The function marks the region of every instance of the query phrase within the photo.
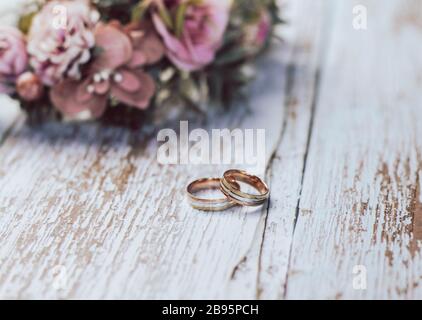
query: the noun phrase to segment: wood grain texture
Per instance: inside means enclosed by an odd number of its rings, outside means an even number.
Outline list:
[[[422,217],[421,202],[422,101],[421,91],[422,59],[422,30],[416,21],[421,21],[422,5],[421,1],[383,1],[381,6],[379,1],[358,1],[368,8],[368,29],[359,31],[353,29],[351,25],[354,1],[329,1],[334,11],[329,46],[325,49],[319,93],[299,209],[299,215],[295,231],[287,287],[286,298],[337,299],[357,298],[382,299],[422,298],[421,221]],[[366,268],[366,290],[354,290],[353,280],[362,273],[354,274],[354,267],[360,265]]]
[[[257,298],[258,255],[249,266],[248,276],[237,276],[246,255],[261,242],[266,208],[250,209],[241,208],[221,213],[208,214],[192,210],[184,199],[184,188],[191,179],[209,175],[221,176],[224,167],[161,165],[157,164],[155,136],[148,136],[143,133],[91,124],[65,124],[50,122],[34,127],[27,126],[23,118],[8,135],[0,149],[0,243],[0,298],[127,298],[131,299],[140,298]],[[262,71],[251,89],[250,109],[240,106],[228,114],[217,116],[207,124],[207,128],[265,128],[267,132],[267,159],[274,152],[282,132],[284,112],[283,106],[288,52],[280,49],[280,45],[263,60],[260,67]]]
[[[291,56],[287,73],[285,119],[282,135],[277,149],[273,156],[268,174],[268,181],[270,181],[271,197],[268,208],[260,254],[260,271],[258,277],[258,297],[262,299],[283,299],[286,293],[285,289],[287,277],[287,270],[292,242],[295,217],[302,182],[303,170],[312,115],[313,104],[317,80],[321,47],[324,41],[323,36],[323,18],[327,9],[322,1],[296,1],[289,3],[288,7],[292,33],[285,33],[285,37]],[[313,15],[303,19],[303,12],[313,12]]]
[[[312,0],[287,0],[283,11],[289,25],[281,28],[284,41],[261,60],[258,79],[251,88],[249,110],[243,106],[213,117],[205,124],[191,124],[208,128],[266,128],[267,170],[264,174],[272,192],[268,205],[257,209],[235,208],[226,212],[209,214],[192,210],[184,199],[183,188],[192,179],[206,176],[220,176],[227,166],[201,166],[161,165],[157,163],[155,133],[91,124],[64,124],[49,122],[39,126],[28,126],[11,101],[1,96],[0,107],[0,298],[129,299],[232,299],[339,299],[422,298],[422,241],[422,98],[420,94],[422,83],[422,4],[417,0],[356,1]],[[358,4],[368,8],[368,29],[359,31],[352,28],[353,8]],[[355,266],[366,267],[366,290],[354,290]]]

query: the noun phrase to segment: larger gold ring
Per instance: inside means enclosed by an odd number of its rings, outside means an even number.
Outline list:
[[[186,190],[189,203],[194,208],[198,210],[207,211],[222,211],[230,208],[237,205],[237,204],[226,197],[222,198],[210,199],[200,198],[194,195],[198,192],[205,190],[220,190],[220,178],[205,178],[194,181],[188,185]],[[239,185],[234,184],[234,188],[240,188]]]
[[[230,199],[234,202],[240,205],[247,206],[258,206],[264,203],[268,199],[269,195],[269,189],[267,185],[258,177],[241,170],[229,170],[225,172],[223,177],[220,182],[220,188],[223,193]],[[239,187],[238,182],[243,182],[251,186],[259,192],[259,194],[254,194],[242,192]]]

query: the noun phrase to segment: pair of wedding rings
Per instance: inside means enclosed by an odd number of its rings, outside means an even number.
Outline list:
[[[237,205],[246,206],[258,206],[264,203],[269,198],[269,187],[258,177],[241,170],[229,170],[224,173],[223,178],[207,178],[196,180],[191,183],[187,186],[187,192],[188,200],[191,206],[196,209],[206,211],[222,211]],[[196,196],[197,193],[206,190],[220,190],[225,197],[213,199],[203,198]],[[239,182],[244,183],[254,188],[258,193],[248,193],[242,191]]]

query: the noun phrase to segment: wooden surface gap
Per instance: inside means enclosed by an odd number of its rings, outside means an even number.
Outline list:
[[[283,116],[281,120],[282,124],[281,130],[274,149],[268,161],[265,175],[268,182],[271,178],[271,169],[278,150],[284,139],[288,124],[289,118],[290,120],[289,113],[291,112],[290,107],[293,101],[293,90],[295,83],[295,65],[291,63],[286,67],[285,78],[286,78],[284,92],[285,101],[285,105],[280,106],[284,109]],[[270,209],[271,196],[265,205],[265,215],[261,241],[258,258],[258,269],[257,276],[256,295],[256,299],[261,299],[260,282],[260,276],[262,268],[262,257],[265,238],[267,227],[268,217]]]
[[[305,151],[303,157],[303,165],[301,173],[299,190],[292,231],[292,240],[290,245],[286,279],[284,285],[284,292],[283,299],[286,299],[288,294],[289,276],[291,269],[291,265],[292,251],[296,240],[297,241],[301,241],[296,239],[295,234],[297,224],[300,217],[302,195],[308,161],[308,159],[314,127],[315,117],[318,104],[324,62],[327,56],[327,51],[330,46],[330,41],[332,34],[332,18],[336,11],[337,6],[329,8],[326,3],[323,12],[324,16],[321,31],[320,43],[315,47],[319,48],[317,56],[317,61],[318,61],[314,76],[314,84],[312,94],[312,99],[310,103],[310,114]]]
[[[317,69],[315,75],[314,91],[311,106],[310,116],[307,137],[305,151],[303,158],[303,165],[301,173],[299,193],[295,210],[295,215],[293,223],[292,237],[292,241],[290,247],[289,254],[289,258],[287,268],[288,271],[286,276],[286,280],[284,286],[284,294],[283,298],[286,299],[288,290],[289,278],[289,272],[291,268],[291,260],[292,252],[295,240],[295,232],[298,220],[300,216],[301,200],[303,190],[303,186],[306,172],[308,157],[314,124],[314,121],[317,103],[320,83],[320,71],[321,70]]]

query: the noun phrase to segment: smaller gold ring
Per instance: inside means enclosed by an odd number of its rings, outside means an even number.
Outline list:
[[[212,199],[206,199],[195,196],[197,192],[205,190],[220,190],[220,178],[205,178],[203,179],[195,180],[187,186],[186,193],[187,191],[187,197],[190,204],[194,209],[205,211],[222,211],[230,208],[237,205],[237,204],[226,197],[222,198]],[[236,183],[233,187],[236,188]],[[238,184],[237,187],[241,188]]]
[[[224,173],[223,177],[220,182],[220,188],[223,193],[230,199],[234,202],[240,205],[247,206],[258,206],[264,203],[269,197],[269,189],[267,185],[258,177],[250,174],[245,171],[239,170],[229,170]],[[238,182],[243,182],[251,186],[259,192],[259,194],[252,194],[243,192],[240,190]]]

